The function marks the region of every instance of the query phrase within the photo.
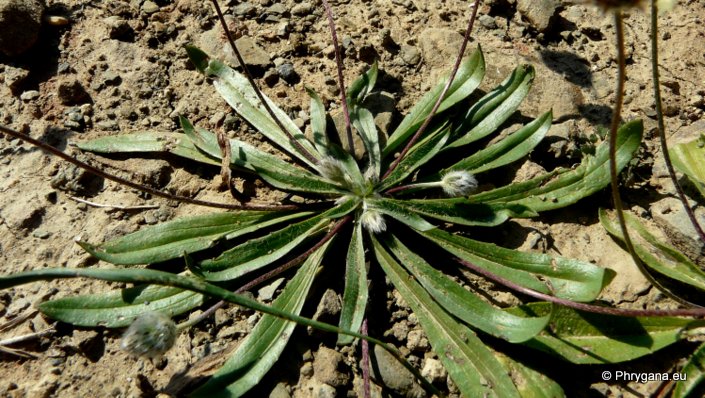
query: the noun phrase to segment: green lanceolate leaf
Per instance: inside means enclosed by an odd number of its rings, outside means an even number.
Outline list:
[[[524,317],[513,315],[495,307],[480,298],[475,294],[467,290],[430,265],[419,256],[410,250],[394,236],[380,238],[399,261],[436,301],[443,308],[449,313],[471,326],[494,336],[514,343],[526,341],[539,333],[548,323],[550,316],[546,315],[541,317]]]
[[[527,125],[498,142],[462,160],[445,170],[445,172],[456,170],[466,170],[473,174],[477,174],[509,164],[526,156],[543,138],[550,128],[552,117],[552,112],[547,112]]]
[[[672,159],[672,163],[677,170],[687,175],[700,192],[705,199],[705,133],[697,139],[687,143],[683,143],[675,145],[669,148],[669,153]]]
[[[364,251],[362,228],[362,223],[355,223],[346,258],[346,267],[345,284],[342,308],[340,317],[339,326],[344,329],[355,330],[359,330],[364,318],[368,295],[367,272]],[[340,334],[337,341],[337,345],[344,345],[352,343],[353,337]]]
[[[231,153],[231,165],[255,171],[267,182],[273,186],[282,190],[327,195],[335,195],[341,192],[323,178],[310,172],[264,152],[250,145],[238,140],[230,139]],[[221,150],[217,142],[217,136],[207,130],[193,127],[187,119],[181,118],[182,127],[187,135],[200,150],[217,159],[222,159]]]
[[[374,209],[395,219],[419,231],[427,231],[435,228],[434,224],[431,224],[414,212],[407,209],[399,205],[398,202],[387,198],[368,198],[364,200],[366,205],[369,209]]]
[[[97,246],[84,242],[78,242],[84,249],[99,259],[121,265],[149,264],[182,257],[184,253],[192,253],[212,247],[220,240],[230,239],[280,223],[303,217],[313,213],[307,212],[294,213],[280,212],[248,211],[209,214],[183,218],[149,227]]]
[[[53,319],[79,326],[90,327],[102,326],[112,328],[128,326],[138,316],[149,311],[159,311],[172,316],[183,313],[201,305],[204,301],[204,295],[177,288],[152,285],[140,285],[133,287],[102,294],[74,296],[45,302],[39,305],[40,311]]]
[[[677,382],[672,394],[670,398],[682,398],[691,397],[693,398],[702,395],[702,389],[703,381],[705,381],[705,344],[701,344],[688,359],[688,361],[682,369],[680,373],[684,375],[685,379]]]
[[[373,115],[369,110],[360,106],[353,106],[350,114],[351,122],[360,135],[368,157],[368,169],[374,170],[375,176],[379,177],[381,172],[381,152],[379,138]]]
[[[405,200],[385,199],[400,207],[423,216],[461,225],[474,226],[495,226],[504,222],[510,217],[519,217],[524,218],[537,216],[537,214],[527,207],[520,205],[498,203],[496,204],[489,204],[473,203],[464,198],[448,198],[444,199],[415,199]]]
[[[663,275],[689,285],[705,290],[705,273],[685,255],[669,245],[662,243],[654,236],[631,214],[624,213],[628,229],[636,232],[636,235],[630,234],[636,252],[640,259],[651,269]],[[602,226],[613,236],[624,243],[624,238],[621,229],[616,220],[612,220],[607,214],[604,209],[600,209],[599,216]]]
[[[219,61],[210,58],[208,67],[204,69],[203,73],[214,79],[214,85],[216,89],[231,107],[259,131],[274,143],[298,159],[311,167],[315,166],[314,162],[308,159],[290,140],[266,111],[247,80],[246,77]],[[315,148],[284,111],[279,108],[275,103],[265,96],[266,102],[295,140],[307,151],[316,158],[320,157]],[[190,50],[189,55],[196,52],[201,50]],[[201,52],[201,58],[207,56]],[[203,61],[199,62],[203,65]]]
[[[358,203],[354,200],[347,200],[334,208],[328,211],[310,218],[304,221],[289,225],[279,230],[271,232],[264,236],[247,240],[247,241],[224,252],[215,259],[203,261],[197,265],[195,271],[209,281],[221,281],[234,279],[267,265],[283,257],[309,237],[321,231],[329,224],[331,219],[341,217],[356,208]]]
[[[508,186],[470,196],[468,199],[477,203],[494,203],[498,202],[520,204],[539,212],[561,208],[574,203],[602,189],[610,183],[609,163],[609,149],[606,142],[597,147],[596,156],[587,156],[577,168],[569,171],[560,171],[537,177],[523,184],[512,184]],[[618,130],[617,145],[617,171],[621,170],[629,161],[640,145],[643,128],[642,122],[637,120],[624,125]],[[556,177],[549,181],[549,176]]]
[[[441,103],[437,113],[440,113],[468,97],[477,87],[484,76],[485,70],[484,58],[479,47],[467,60],[462,63],[444,99]],[[389,138],[383,152],[383,158],[387,157],[407,141],[418,129],[429,114],[442,91],[447,79],[443,79],[435,88],[425,95],[412,109],[402,121]]]
[[[506,370],[474,332],[457,321],[438,305],[426,291],[407,273],[372,235],[375,255],[384,272],[416,315],[428,338],[431,345],[463,396],[472,397],[494,396],[499,397],[520,397]]]
[[[255,326],[252,331],[225,363],[221,369],[204,385],[194,392],[191,396],[224,397],[240,397],[254,386],[258,384],[264,376],[274,365],[288,342],[296,323],[270,315],[264,315]],[[295,315],[299,314],[305,302],[317,271],[329,243],[328,242],[314,252],[303,264],[277,299],[272,303],[272,307]]]
[[[594,300],[608,280],[608,276],[603,268],[581,261],[537,253],[525,253],[474,240],[449,233],[438,229],[422,232],[422,235],[436,243],[445,250],[462,259],[522,286],[544,293],[572,300],[585,302]]]
[[[349,86],[346,94],[346,98],[349,106],[354,106],[362,102],[367,95],[374,89],[378,75],[378,65],[376,59],[369,70],[359,77]]]
[[[560,398],[565,397],[565,393],[559,384],[541,372],[532,369],[526,366],[519,361],[499,353],[495,353],[496,357],[509,371],[522,398]]]
[[[383,190],[393,186],[404,180],[416,170],[431,159],[438,154],[449,137],[450,131],[447,127],[443,127],[431,133],[428,137],[417,144],[414,147],[399,163],[397,167],[382,181],[378,189]]]
[[[311,99],[310,106],[310,110],[311,128],[313,137],[313,141],[319,153],[324,153],[329,144],[329,140],[326,131],[326,113],[324,105],[321,99],[316,92],[306,86],[306,91]]]
[[[155,132],[139,132],[123,135],[102,137],[91,140],[74,143],[77,147],[83,150],[98,153],[138,153],[165,152],[203,163],[215,165],[219,165],[219,162],[205,155],[197,149],[188,137],[182,134],[165,133]]]
[[[549,327],[534,338],[524,344],[551,353],[576,364],[603,364],[627,361],[647,355],[687,337],[690,334],[703,333],[695,329],[705,328],[705,320],[671,317],[625,317],[584,312],[558,306],[553,306],[549,303],[533,303],[516,309],[517,313],[538,316],[545,315],[552,312]]]
[[[453,135],[454,141],[447,147],[451,148],[466,145],[482,138],[493,132],[513,114],[528,93],[535,76],[534,68],[528,64],[516,68],[509,77],[496,88],[482,98],[468,110],[461,125],[454,129]]]

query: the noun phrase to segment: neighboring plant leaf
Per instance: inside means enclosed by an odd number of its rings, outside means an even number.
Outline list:
[[[699,138],[687,143],[676,144],[669,148],[669,153],[672,159],[672,163],[677,170],[687,175],[699,191],[701,195],[705,198],[705,133],[699,137]]]
[[[609,149],[606,142],[597,147],[596,156],[586,156],[578,167],[569,171],[553,173],[537,177],[521,185],[512,184],[490,191],[470,196],[469,200],[476,203],[507,203],[520,204],[539,212],[562,208],[590,195],[602,189],[610,183],[609,163]],[[618,130],[617,143],[617,171],[621,170],[630,160],[640,144],[643,128],[642,122],[638,120],[625,124]],[[549,176],[558,175],[552,181],[548,181]]]
[[[417,213],[421,215],[456,224],[471,226],[495,226],[504,222],[510,217],[518,217],[522,218],[533,217],[539,214],[524,206],[519,205],[499,203],[495,204],[488,204],[472,203],[464,198],[448,198],[444,199],[411,199],[407,200],[385,199],[410,212]]]
[[[434,268],[419,256],[410,250],[395,236],[384,236],[380,238],[399,261],[436,301],[441,306],[449,313],[471,326],[494,336],[514,343],[523,342],[537,335],[548,323],[550,315],[539,317],[523,317],[508,313],[491,305],[449,278],[444,274]]]
[[[190,395],[199,396],[231,398],[240,397],[261,381],[264,376],[274,365],[288,342],[296,323],[270,315],[264,315],[257,323],[253,329],[220,369],[202,386]],[[287,284],[283,291],[272,304],[273,308],[299,316],[324,255],[330,241],[314,252],[299,269],[296,274]]]
[[[520,397],[506,370],[493,354],[471,329],[459,323],[437,304],[422,287],[407,273],[402,268],[382,246],[375,237],[371,236],[376,257],[387,276],[413,311],[426,334],[433,349],[436,353],[463,396],[470,397],[494,396],[499,397]]]
[[[482,138],[493,132],[513,114],[528,93],[535,76],[534,68],[529,65],[523,65],[518,67],[496,88],[482,98],[468,110],[461,125],[454,130],[453,134],[454,140],[447,148],[452,148],[466,145]]]
[[[211,58],[203,73],[212,78],[215,88],[234,110],[270,140],[298,159],[311,167],[316,166],[311,160],[307,159],[280,129],[271,117],[265,110],[246,78],[241,74],[221,62]],[[320,157],[315,148],[284,111],[268,98],[264,96],[267,103],[295,140],[299,142],[305,150],[315,157]]]
[[[354,210],[358,203],[354,200],[348,200],[328,211],[310,218],[304,221],[289,225],[279,230],[271,232],[264,236],[251,239],[233,248],[223,252],[220,256],[211,260],[205,260],[198,264],[195,271],[209,281],[222,281],[234,279],[267,265],[279,259],[291,251],[309,237],[321,231],[334,218],[341,217],[349,212]]]
[[[364,252],[364,246],[361,223],[356,223],[353,230],[346,258],[345,286],[339,324],[340,328],[358,331],[364,318],[368,295],[367,267]],[[350,336],[349,335],[338,335],[337,345],[343,345],[351,344],[354,339]]]
[[[702,335],[705,324],[705,320],[671,317],[625,317],[584,312],[558,306],[553,306],[549,303],[532,303],[515,309],[517,314],[537,316],[545,315],[552,312],[549,327],[533,339],[524,344],[556,355],[570,362],[578,364],[604,364],[628,361],[650,354],[692,335]]]
[[[102,326],[110,328],[125,327],[131,324],[135,318],[146,312],[153,311],[159,311],[172,316],[180,314],[202,305],[205,299],[203,295],[178,288],[153,285],[141,285],[101,294],[82,295],[47,301],[38,305],[41,312],[56,320],[84,327],[93,327]]]
[[[474,240],[449,233],[438,229],[430,230],[421,234],[436,243],[445,250],[462,259],[484,268],[493,273],[520,285],[544,293],[576,301],[586,302],[594,300],[609,279],[605,269],[592,264],[576,260],[536,253],[525,253]]]
[[[636,252],[640,259],[651,269],[663,275],[705,291],[705,273],[686,256],[672,246],[662,243],[654,236],[634,217],[628,213],[624,213],[627,226],[632,232],[636,232],[636,235],[630,234]],[[611,219],[604,209],[600,209],[599,216],[601,224],[609,233],[621,242],[625,242],[621,229],[616,221]]]
[[[78,244],[94,256],[102,260],[121,265],[150,264],[181,257],[186,253],[192,253],[212,247],[220,240],[230,239],[280,223],[311,215],[311,212],[290,213],[282,212],[246,211],[217,213],[181,218],[146,228],[100,245],[95,246],[79,240]]]
[[[509,164],[526,156],[540,142],[551,127],[552,116],[552,112],[547,112],[515,132],[498,142],[464,159],[445,170],[445,172],[456,170],[466,170],[473,174],[477,174]]]
[[[438,114],[451,107],[469,96],[477,87],[484,76],[485,70],[484,57],[479,46],[461,65],[445,97],[438,108]],[[383,159],[391,154],[409,139],[418,129],[429,114],[440,95],[447,80],[446,77],[433,89],[421,98],[387,140],[387,143],[383,151]]]
[[[683,367],[680,372],[681,374],[685,376],[685,379],[677,382],[670,398],[677,398],[696,397],[698,392],[702,393],[702,386],[705,379],[705,344],[701,344],[688,359],[687,363]]]

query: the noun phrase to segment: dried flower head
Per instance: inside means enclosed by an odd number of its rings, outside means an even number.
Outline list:
[[[332,182],[342,187],[349,188],[352,186],[353,182],[349,175],[345,172],[345,168],[340,160],[327,156],[322,158],[317,166],[320,175]]]
[[[136,318],[130,326],[124,333],[122,337],[120,347],[124,350],[135,356],[141,356],[151,358],[156,358],[162,355],[166,352],[174,345],[178,332],[175,323],[166,315],[160,312],[155,311],[151,311],[143,314]]]
[[[475,190],[478,185],[476,178],[472,174],[467,171],[451,171],[443,176],[441,182],[441,186],[446,194],[451,197],[466,196]]]

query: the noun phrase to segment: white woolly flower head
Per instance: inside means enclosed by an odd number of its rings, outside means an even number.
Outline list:
[[[350,187],[352,184],[352,180],[345,170],[345,168],[341,161],[330,156],[326,156],[321,159],[316,167],[320,174],[320,175],[334,183],[344,187]]]
[[[120,347],[132,355],[153,358],[159,357],[165,353],[174,345],[178,332],[177,327],[170,317],[160,312],[154,311],[150,311],[138,316],[124,333],[121,340]]]
[[[362,213],[360,217],[360,221],[365,228],[370,232],[375,234],[383,232],[386,230],[386,223],[384,218],[382,214],[377,210],[373,208],[368,207],[367,203],[363,202],[363,208]]]
[[[467,171],[461,170],[463,171],[452,171],[444,175],[441,181],[441,186],[446,194],[451,197],[466,196],[475,190],[478,185],[476,178],[472,174]]]

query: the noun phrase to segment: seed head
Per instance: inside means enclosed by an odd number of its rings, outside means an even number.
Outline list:
[[[121,340],[120,347],[124,350],[135,356],[142,356],[150,358],[155,358],[159,357],[168,351],[174,344],[178,333],[175,323],[166,315],[160,312],[155,311],[151,311],[143,314],[136,318],[130,326],[124,333]]]
[[[327,156],[320,160],[317,166],[317,168],[321,176],[340,186],[348,188],[352,185],[352,180],[345,171],[345,169],[341,161],[331,157]]]
[[[470,173],[466,171],[452,171],[442,176],[441,185],[444,191],[448,196],[452,197],[465,196],[474,191],[477,187],[478,183],[474,176]]]

